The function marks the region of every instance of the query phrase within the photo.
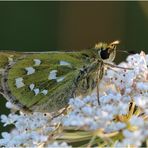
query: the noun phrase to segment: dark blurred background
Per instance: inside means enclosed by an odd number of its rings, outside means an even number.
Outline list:
[[[121,40],[121,46],[119,47],[124,47],[126,49],[135,50],[148,49],[147,39],[148,37],[148,2],[93,2],[78,2],[73,2],[0,2],[0,49],[3,50],[31,51],[46,50],[58,50],[79,49],[94,46],[95,43],[99,41],[105,41],[110,42],[117,39]]]
[[[94,46],[94,44],[100,41],[105,41],[110,42],[116,40],[121,40],[121,43],[118,48],[126,50],[133,50],[139,53],[141,50],[148,51],[148,2],[142,2],[138,1],[132,2],[83,2],[74,2],[0,2],[0,50],[32,51],[59,50],[77,50],[86,48]],[[0,114],[7,113],[9,112],[4,109],[5,99],[0,99],[1,106],[0,110]],[[118,61],[124,58],[126,56],[122,53],[118,53],[116,60]]]

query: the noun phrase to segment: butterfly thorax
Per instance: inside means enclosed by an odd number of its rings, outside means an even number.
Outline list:
[[[75,95],[86,95],[93,91],[93,90],[96,86],[98,82],[99,79],[99,82],[102,78],[104,73],[104,62],[111,62],[114,60],[116,53],[116,46],[114,45],[118,44],[118,42],[114,42],[110,44],[109,45],[105,43],[101,43],[97,44],[96,45],[94,48],[87,50],[86,54],[84,50],[84,53],[82,54],[86,57],[84,58],[85,60],[84,62],[85,64],[88,59],[89,63],[90,64],[83,66],[84,67],[80,70],[79,74],[76,79],[74,85],[75,83],[75,87],[77,87],[75,91]]]

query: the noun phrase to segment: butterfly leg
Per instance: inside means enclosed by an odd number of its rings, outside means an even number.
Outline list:
[[[116,65],[115,65],[108,63],[104,62],[104,64],[108,66],[108,67],[117,68],[125,70],[133,70],[133,68],[127,68]]]
[[[99,78],[97,76],[96,83],[97,87],[96,85],[97,91],[97,95],[98,105],[100,105],[99,92]],[[98,71],[97,74],[98,76]]]
[[[97,95],[98,105],[100,106],[101,105],[99,95],[99,84],[101,79],[102,79],[104,72],[104,63],[101,61],[99,65],[99,67],[96,73],[97,73],[96,82],[96,87]]]
[[[69,105],[68,105],[63,108],[65,109],[61,109],[63,110],[59,113],[54,115],[53,116],[51,119],[52,121],[55,117],[56,118],[63,114],[67,112]]]

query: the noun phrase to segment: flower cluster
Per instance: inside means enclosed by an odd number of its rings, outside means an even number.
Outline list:
[[[4,132],[2,134],[3,139],[0,139],[0,146],[13,147],[23,146],[26,147],[37,147],[41,146],[52,147],[90,146],[113,146],[117,147],[122,146],[141,146],[145,142],[148,137],[148,67],[148,56],[143,52],[139,53],[141,54],[136,54],[128,56],[127,61],[120,64],[116,67],[109,67],[99,85],[99,97],[98,99],[96,89],[90,96],[83,97],[71,98],[69,102],[69,106],[64,113],[52,119],[50,113],[43,113],[35,112],[31,114],[27,114],[20,112],[20,114],[11,113],[7,116],[5,115],[1,115],[1,122],[6,126],[12,124],[15,126],[10,133]],[[7,107],[14,108],[14,106],[7,102]],[[100,107],[98,104],[98,100],[99,98],[100,102]],[[80,145],[77,143],[80,142]]]
[[[11,133],[4,132],[2,135],[3,139],[0,140],[0,144],[9,147],[15,146],[17,147],[22,145],[27,147],[28,146],[36,146],[36,144],[47,141],[48,136],[48,132],[52,131],[54,128],[55,127],[50,124],[49,126],[49,122],[50,116],[46,113],[47,114],[39,113],[28,114],[20,113],[19,115],[10,113],[7,117],[6,115],[1,115],[1,122],[5,124],[3,125],[6,126],[10,124],[14,124],[15,125],[15,129],[13,129]]]

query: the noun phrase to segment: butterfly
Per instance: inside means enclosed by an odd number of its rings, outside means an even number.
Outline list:
[[[99,90],[98,85],[104,74],[104,69],[105,65],[114,66],[109,62],[112,62],[116,55],[116,47],[119,43],[119,41],[115,41],[109,44],[101,42],[97,44],[92,48],[79,51],[75,52],[16,52],[0,52],[0,56],[1,60],[0,62],[1,74],[1,88],[0,92],[6,99],[17,105],[20,109],[33,111],[48,112],[55,112],[66,106],[71,98],[78,96],[85,96],[91,93],[95,89],[97,89],[98,103],[100,105],[99,96]]]

